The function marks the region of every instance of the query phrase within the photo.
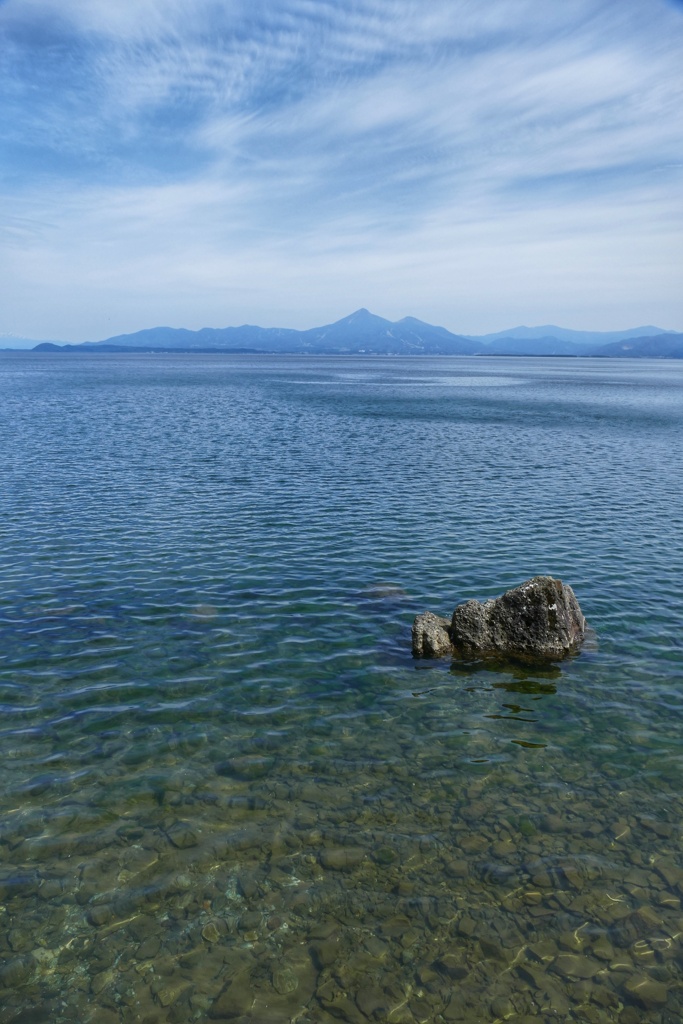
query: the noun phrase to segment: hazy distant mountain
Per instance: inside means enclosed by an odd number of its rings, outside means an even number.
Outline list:
[[[294,330],[243,325],[239,327],[215,328],[203,328],[197,331],[193,331],[181,328],[158,327],[124,335],[114,336],[99,342],[85,342],[77,348],[118,348],[195,350],[222,349],[246,349],[271,351],[275,349],[290,351],[289,345],[295,348],[301,333]]]
[[[622,341],[613,342],[592,350],[590,354],[597,357],[626,358],[683,358],[683,333],[662,333],[655,336],[638,337]]]
[[[621,332],[581,332],[552,326],[531,328],[521,327],[478,338],[454,334],[443,327],[431,325],[409,316],[394,322],[375,315],[363,308],[334,323],[304,331],[280,328],[266,328],[250,325],[222,328],[206,328],[196,331],[166,327],[159,327],[79,345],[61,345],[47,341],[35,346],[35,351],[91,351],[116,352],[135,351],[304,353],[400,355],[579,356],[682,358],[683,335],[653,327],[636,328]]]
[[[88,342],[75,346],[61,346],[65,350],[138,351],[160,350],[191,351],[242,351],[280,353],[326,353],[411,354],[448,354],[471,355],[484,350],[480,343],[451,333],[444,328],[430,325],[409,317],[394,323],[371,313],[366,309],[362,309],[334,323],[305,331],[277,328],[263,328],[249,325],[219,329],[205,328],[198,331],[161,327],[109,338],[100,342]],[[44,343],[36,348],[41,351],[58,350],[58,346]]]
[[[663,329],[652,326],[633,328],[622,331],[600,332],[580,331],[562,328],[552,325],[535,327],[520,326],[503,331],[481,336],[468,336],[485,344],[485,345],[505,339],[537,339],[545,342],[549,339],[554,339],[586,346],[604,345],[608,343],[631,338],[650,337],[660,334],[670,333]]]
[[[483,353],[492,356],[558,356],[644,358],[683,358],[683,334],[662,331],[652,336],[633,336],[629,332],[627,337],[601,345],[574,342],[554,337],[528,338],[529,339],[504,337],[486,344]]]
[[[57,342],[40,342],[36,339],[30,339],[9,334],[0,334],[0,350],[32,350],[39,344],[51,344],[60,345],[63,343]]]
[[[486,344],[483,353],[487,355],[532,356],[586,356],[589,346],[551,336],[545,337],[529,338],[501,337]]]

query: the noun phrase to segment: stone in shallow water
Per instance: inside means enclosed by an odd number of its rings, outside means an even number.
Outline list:
[[[523,657],[563,658],[579,646],[585,635],[585,620],[572,589],[561,581],[548,576],[536,576],[498,598],[483,602],[469,601],[457,607],[453,614],[450,631],[451,640],[456,651],[467,654],[504,654]]]
[[[370,1018],[378,1015],[383,1017],[389,1011],[389,1006],[387,997],[382,989],[377,985],[370,983],[365,983],[359,989],[356,995],[356,1002],[359,1008],[366,1017]]]
[[[539,989],[545,981],[546,977],[543,969],[537,965],[523,962],[516,967],[516,972],[522,980],[534,990]]]
[[[450,978],[456,980],[461,980],[465,978],[469,972],[458,955],[451,953],[446,953],[436,961],[435,965],[439,970]]]
[[[259,927],[262,921],[262,914],[258,911],[247,911],[241,915],[238,922],[238,926],[241,931],[250,931]]]
[[[388,866],[394,863],[398,859],[398,855],[395,850],[387,846],[383,846],[378,849],[374,855],[374,859],[376,863],[382,866]]]
[[[198,845],[198,837],[195,828],[188,822],[178,820],[167,829],[167,836],[172,845],[179,849],[184,849],[193,847]]]
[[[510,999],[504,996],[498,996],[493,998],[491,1005],[491,1013],[496,1018],[503,1018],[505,1019],[514,1015],[514,1008]]]
[[[667,1002],[667,986],[651,977],[637,975],[629,980],[624,986],[625,990],[636,1003],[645,1010],[650,1010],[662,1006]]]
[[[158,988],[155,994],[160,1005],[165,1008],[170,1006],[179,1001],[182,996],[190,987],[190,982],[182,980],[180,980],[175,983],[164,985]]]
[[[204,940],[210,944],[214,944],[220,940],[220,934],[216,925],[214,922],[210,922],[204,926],[201,933]]]
[[[113,979],[113,972],[110,970],[106,970],[98,973],[93,976],[90,987],[93,994],[95,995],[99,995],[105,987],[112,983]]]
[[[557,943],[561,949],[571,952],[579,952],[583,949],[584,941],[580,935],[572,931],[566,931],[561,933],[557,938]]]
[[[452,653],[452,646],[449,632],[450,624],[449,620],[436,615],[430,612],[426,612],[416,616],[412,629],[412,648],[414,657],[425,657],[430,658],[446,656]]]
[[[247,1014],[254,1001],[254,994],[250,972],[245,972],[235,976],[227,986],[222,990],[214,1001],[207,1015],[213,1020],[230,1020],[240,1018]]]
[[[311,953],[317,966],[321,969],[333,963],[337,958],[339,950],[337,941],[335,937],[331,937],[311,944]]]
[[[398,600],[406,597],[408,593],[399,585],[390,583],[380,582],[378,583],[366,586],[362,592],[367,598],[376,600],[391,599]]]
[[[89,911],[87,916],[89,923],[96,927],[100,927],[108,923],[112,917],[112,910],[110,904],[100,904],[92,907]]]
[[[547,659],[560,660],[579,648],[586,634],[586,622],[571,587],[550,576],[536,576],[499,597],[482,603],[472,599],[456,607],[450,622],[430,612],[421,613],[414,620],[412,634],[412,649],[415,657],[439,657],[453,653],[460,656],[479,657],[502,656],[528,660]]]
[[[32,973],[32,965],[29,958],[18,958],[5,963],[0,969],[0,985],[10,989],[18,987],[26,983],[29,979]]]
[[[363,849],[355,847],[324,848],[320,853],[320,862],[324,868],[334,870],[350,870],[358,865],[364,859],[365,853]]]
[[[157,936],[150,936],[138,946],[136,955],[139,961],[153,958],[157,956],[159,952],[161,944],[160,938]]]
[[[215,770],[218,775],[226,777],[233,777],[245,781],[253,781],[266,777],[271,771],[276,760],[272,757],[255,755],[240,755],[221,762],[215,766]]]
[[[143,914],[131,921],[128,926],[128,930],[134,939],[139,942],[143,942],[146,938],[157,935],[159,930],[159,924],[154,916],[147,914]]]
[[[364,945],[371,957],[381,960],[386,957],[389,951],[388,945],[376,936],[373,935],[367,938]]]
[[[297,976],[291,968],[286,967],[282,967],[275,970],[272,975],[272,983],[276,992],[281,995],[288,995],[293,993],[297,990],[299,982]]]
[[[613,960],[614,956],[614,951],[612,946],[608,939],[604,936],[597,939],[592,946],[592,954],[602,960],[609,962]]]
[[[594,977],[602,968],[601,964],[591,958],[581,955],[569,953],[562,953],[556,959],[553,964],[554,971],[562,976],[571,978],[588,979]]]
[[[467,861],[463,859],[454,859],[446,863],[444,869],[447,875],[455,879],[463,879],[467,877],[469,873],[469,866]]]

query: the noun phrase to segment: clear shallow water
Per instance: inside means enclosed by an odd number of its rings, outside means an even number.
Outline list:
[[[0,633],[0,1021],[185,1022],[479,1021],[679,1022],[683,1015],[682,706],[681,515],[683,372],[681,364],[548,360],[1,355],[0,360]],[[412,661],[411,618],[426,607],[447,615],[461,599],[490,596],[545,571],[572,583],[596,636],[579,657],[544,670]]]

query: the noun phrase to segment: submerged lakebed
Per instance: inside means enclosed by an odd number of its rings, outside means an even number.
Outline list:
[[[683,1016],[683,732],[683,637],[680,481],[683,477],[683,365],[672,362],[524,359],[227,357],[0,353],[2,514],[0,518],[0,1018],[1,1024],[236,1021],[254,1022],[597,1022],[677,1024]],[[411,619],[427,607],[448,616],[458,601],[493,596],[539,572],[571,583],[595,636],[574,659],[543,667],[412,660]]]

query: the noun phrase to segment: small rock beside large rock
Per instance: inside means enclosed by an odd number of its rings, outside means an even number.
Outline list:
[[[444,656],[452,652],[452,644],[450,636],[451,622],[447,619],[436,615],[430,612],[425,612],[415,617],[412,632],[412,648],[414,656],[431,658]]]
[[[471,656],[478,657],[504,656],[529,660],[540,659],[559,660],[576,651],[585,637],[586,621],[571,587],[550,576],[537,576],[498,597],[481,603],[473,599],[457,606],[450,621],[427,611],[415,617],[412,632],[412,649],[415,657]]]

